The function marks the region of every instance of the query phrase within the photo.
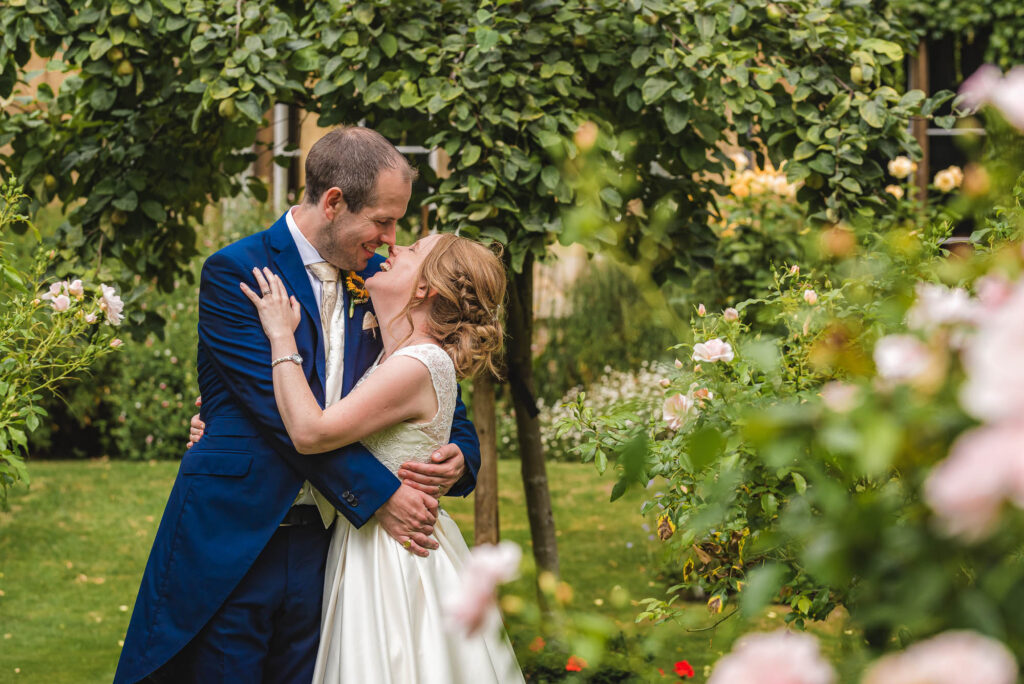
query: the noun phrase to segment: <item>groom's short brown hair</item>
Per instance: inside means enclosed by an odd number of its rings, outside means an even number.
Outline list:
[[[377,200],[375,193],[378,176],[383,169],[400,170],[409,181],[414,180],[417,174],[408,161],[387,139],[372,129],[356,126],[343,126],[329,132],[312,146],[305,162],[306,185],[304,203],[317,204],[324,192],[333,187],[339,188],[350,212],[357,212],[367,205],[373,206]]]

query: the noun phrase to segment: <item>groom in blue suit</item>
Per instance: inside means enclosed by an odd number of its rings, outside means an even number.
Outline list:
[[[480,461],[478,440],[460,398],[452,428],[452,442],[434,460],[402,482],[359,444],[318,455],[299,455],[289,440],[275,405],[269,344],[255,311],[238,287],[243,280],[253,287],[252,267],[268,266],[281,276],[302,305],[305,314],[295,333],[300,357],[277,361],[300,364],[318,401],[324,406],[328,372],[317,289],[337,286],[345,329],[342,394],[349,392],[382,349],[370,305],[344,286],[345,269],[365,278],[377,271],[383,259],[373,253],[382,244],[394,245],[396,223],[405,213],[415,172],[388,141],[370,129],[351,127],[334,130],[313,146],[306,163],[307,196],[266,231],[245,238],[212,255],[203,266],[200,290],[198,369],[205,435],[183,458],[147,564],[114,682],[310,682],[318,646],[324,568],[334,509],[359,528],[372,518],[411,552],[424,555],[437,546],[431,536],[440,494],[466,495],[473,489]],[[313,275],[318,260],[341,268],[341,286]]]

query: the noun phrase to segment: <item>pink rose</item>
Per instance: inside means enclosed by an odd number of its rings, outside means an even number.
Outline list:
[[[714,363],[719,361],[730,362],[734,359],[734,353],[730,344],[718,338],[714,338],[705,342],[696,344],[691,358],[695,361]]]
[[[670,430],[678,430],[684,425],[688,415],[692,412],[695,412],[695,404],[694,400],[690,395],[684,394],[675,394],[665,399],[663,406],[663,418],[667,423]]]
[[[924,498],[929,507],[934,511],[941,527],[947,534],[975,541],[983,538],[992,531],[997,522],[1001,508],[1007,499],[1024,508],[1024,457],[1021,452],[1024,441],[1024,426],[1014,423],[972,429],[962,434],[954,443],[947,458],[932,469],[924,484]]]
[[[40,296],[42,300],[52,300],[56,297],[67,291],[67,282],[54,282],[49,288],[48,292]]]
[[[699,304],[697,309],[697,313],[699,317],[704,317],[706,314],[706,309],[703,303]]]
[[[1024,132],[1024,66],[1013,67],[1004,77],[997,66],[988,64],[981,67],[961,85],[960,93],[965,99],[965,104],[970,108],[977,108],[985,104],[990,104],[1000,111],[1009,123]]]
[[[804,301],[808,304],[812,305],[816,304],[818,300],[818,296],[816,292],[812,289],[804,290],[803,297]]]
[[[462,632],[471,635],[478,632],[487,622],[496,627],[500,624],[500,617],[495,609],[497,585],[514,579],[517,574],[522,554],[521,548],[513,542],[504,541],[496,545],[481,545],[473,548],[467,561],[460,572],[461,586],[453,590],[446,599],[444,608],[446,619]]]
[[[731,653],[717,660],[707,684],[751,684],[757,682],[764,684],[832,684],[835,680],[835,674],[830,664],[820,654],[816,637],[809,634],[780,630],[770,633],[750,633],[737,640]]]
[[[52,299],[51,304],[52,308],[56,311],[59,312],[67,311],[70,306],[70,300],[68,296],[63,294],[60,294]]]
[[[94,313],[90,313],[85,315],[85,319],[87,323],[92,324],[93,324],[97,321],[97,317]]]
[[[830,410],[836,413],[847,413],[857,406],[858,401],[859,389],[857,386],[837,381],[832,381],[825,383],[821,390],[821,395],[824,405]]]
[[[110,346],[113,348],[117,348],[121,346],[122,346],[123,342],[120,338],[115,338],[110,342]]]
[[[113,287],[101,283],[101,300],[99,305],[101,309],[105,311],[108,322],[112,325],[116,326],[120,324],[123,318],[122,313],[124,306],[123,302]]]
[[[683,366],[682,362],[678,359],[674,359],[674,364],[675,368],[680,369],[683,367]]]
[[[737,309],[731,307],[726,309],[725,309],[722,315],[723,319],[731,322],[739,320],[739,313]]]
[[[1024,346],[1024,283],[1020,283],[1004,304],[979,316],[978,327],[971,340],[962,347],[961,360],[967,377],[960,390],[960,403],[966,412],[984,422],[993,422],[1003,418],[1024,416],[1024,356],[1020,353]]]
[[[794,276],[799,275],[800,271],[800,267],[797,265],[792,265],[790,269],[789,270],[789,275]]]
[[[68,284],[68,294],[75,297],[75,298],[80,299],[84,296],[84,288],[81,279],[77,279]]]
[[[906,651],[885,656],[870,666],[863,680],[864,684],[906,684],[910,682],[918,682],[930,684],[960,684],[967,681],[977,684],[1014,684],[1017,680],[1017,668],[1014,656],[1004,644],[994,639],[969,631],[949,631],[910,646]]]

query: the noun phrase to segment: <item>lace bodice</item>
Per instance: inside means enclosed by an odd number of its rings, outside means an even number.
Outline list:
[[[453,362],[446,352],[435,344],[419,344],[399,349],[392,356],[410,356],[422,362],[429,371],[437,398],[438,410],[431,421],[423,423],[400,423],[365,437],[362,442],[377,459],[393,472],[397,472],[401,464],[408,461],[429,462],[432,452],[449,441],[457,394],[457,381]],[[379,359],[366,372],[356,385],[362,384],[379,366]]]

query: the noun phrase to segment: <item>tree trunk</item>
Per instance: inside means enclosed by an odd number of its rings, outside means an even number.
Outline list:
[[[533,546],[533,552],[538,571],[549,571],[557,576],[559,572],[557,543],[538,417],[539,413],[536,406],[532,368],[533,288],[533,256],[528,254],[523,264],[522,273],[511,273],[508,297],[508,352],[509,382],[514,401],[522,475]]]
[[[489,372],[485,372],[473,381],[472,401],[473,409],[473,421],[480,439],[481,459],[474,496],[475,515],[474,534],[475,545],[498,543],[500,537],[499,518],[495,403],[495,389],[493,376]]]

